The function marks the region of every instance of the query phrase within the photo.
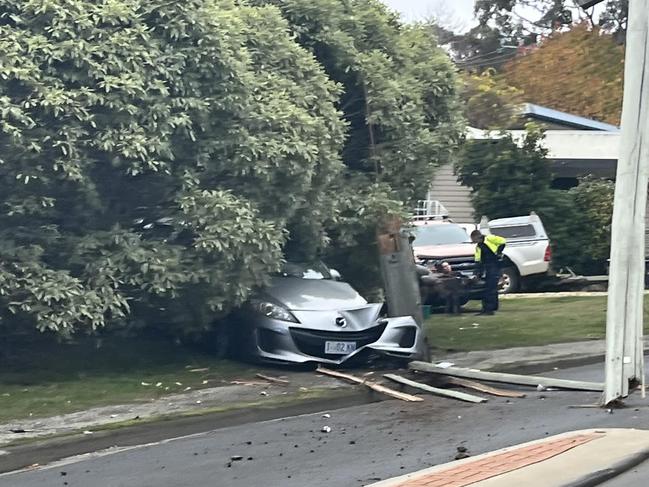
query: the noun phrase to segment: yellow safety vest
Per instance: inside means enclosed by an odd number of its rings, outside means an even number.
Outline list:
[[[506,239],[502,237],[495,235],[486,235],[484,242],[487,247],[496,255],[498,249],[501,245],[506,244]],[[475,262],[481,262],[482,255],[481,254],[481,249],[479,245],[476,245],[475,254]]]

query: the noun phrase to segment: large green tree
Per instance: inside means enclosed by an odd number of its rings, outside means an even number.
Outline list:
[[[252,7],[233,0],[0,0],[0,316],[5,326],[31,325],[64,333],[80,328],[94,328],[126,318],[175,319],[200,328],[247,298],[250,289],[264,282],[267,273],[278,268],[287,235],[305,245],[317,246],[324,236],[322,225],[328,214],[325,193],[342,166],[339,154],[345,126],[335,105],[340,91],[309,52],[296,43],[279,11],[271,6]]]
[[[505,34],[511,35],[516,34],[519,38],[536,41],[541,36],[560,28],[569,27],[574,23],[585,22],[589,23],[591,28],[598,26],[603,28],[607,32],[613,34],[619,43],[624,43],[626,34],[629,0],[606,0],[603,5],[585,10],[580,8],[575,0],[477,0],[475,4],[475,10],[481,25],[486,26],[491,24]]]
[[[465,110],[465,116],[469,126],[482,129],[501,130],[515,126],[520,120],[520,108],[525,100],[522,91],[507,84],[503,77],[496,73],[492,68],[479,74],[466,71],[462,77],[463,85],[462,94]]]
[[[581,245],[572,256],[573,261],[572,265],[580,272],[592,275],[606,273],[607,261],[610,255],[611,235],[615,185],[612,181],[589,177],[582,180],[577,187],[570,190],[570,195],[573,202],[578,218],[571,222],[571,229],[572,237]]]
[[[477,219],[486,214],[491,219],[528,214],[544,205],[552,179],[551,169],[546,160],[547,151],[543,146],[543,132],[531,127],[522,140],[517,140],[507,131],[488,140],[475,140],[467,141],[462,155],[459,159],[456,168],[460,181],[472,189],[472,200]]]
[[[329,226],[332,243],[330,255],[357,284],[366,287],[376,283],[376,255],[374,244],[376,228],[386,216],[397,214],[425,196],[436,167],[450,160],[458,142],[463,127],[461,106],[458,101],[458,84],[454,68],[448,56],[438,45],[434,26],[427,24],[405,25],[378,0],[253,0],[257,4],[277,5],[288,20],[300,44],[312,52],[330,77],[341,86],[342,92],[338,106],[349,126],[348,135],[343,151],[344,172],[339,177],[330,196],[336,210]]]
[[[535,48],[517,57],[504,67],[502,74],[506,82],[523,91],[526,101],[613,124],[620,124],[623,93],[624,61],[624,48],[616,43],[612,36],[596,28],[591,28],[586,22],[572,26],[568,31],[557,31],[547,37]]]

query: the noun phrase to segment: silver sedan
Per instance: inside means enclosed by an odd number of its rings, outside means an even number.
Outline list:
[[[382,304],[370,304],[348,284],[338,280],[339,275],[322,264],[311,265],[287,263],[280,276],[274,277],[270,286],[245,306],[238,315],[235,343],[244,356],[264,362],[287,363],[313,363],[340,364],[353,358],[363,362],[379,354],[405,360],[419,358],[424,355],[426,346],[424,334],[412,317],[381,318]]]

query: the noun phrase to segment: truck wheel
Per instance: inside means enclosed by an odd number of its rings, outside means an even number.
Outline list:
[[[520,288],[520,277],[516,268],[514,267],[505,267],[502,271],[502,273],[499,284],[499,294],[509,294],[518,292]]]

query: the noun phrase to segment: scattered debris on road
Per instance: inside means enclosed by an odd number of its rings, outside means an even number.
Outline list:
[[[455,377],[450,377],[446,380],[448,384],[455,385],[471,389],[498,397],[517,398],[525,398],[526,394],[525,393],[497,388],[473,381]]]
[[[455,457],[454,456],[455,460],[459,460],[463,459],[468,458],[471,456],[469,453],[467,448],[463,446],[459,446],[458,448],[457,446],[457,453]]]
[[[482,403],[487,402],[487,399],[485,398],[451,390],[437,388],[429,385],[416,382],[395,374],[385,374],[384,377],[395,382],[425,391],[433,394],[456,399],[467,402],[476,403]]]
[[[267,382],[253,381],[237,380],[228,381],[230,385],[256,386],[266,386],[266,388],[269,384]]]
[[[364,385],[373,390],[404,401],[411,402],[420,402],[424,400],[420,397],[419,397],[403,393],[374,382],[368,382],[367,379],[363,379],[352,375],[334,371],[322,367],[318,367],[317,372],[321,374],[349,381],[358,384]]]
[[[322,427],[321,432],[326,433],[330,433],[332,431],[331,427],[327,426],[323,426],[325,427]]]
[[[271,383],[283,385],[289,385],[290,381],[283,379],[270,376],[259,373],[258,374],[257,372],[256,377],[267,381]]]

